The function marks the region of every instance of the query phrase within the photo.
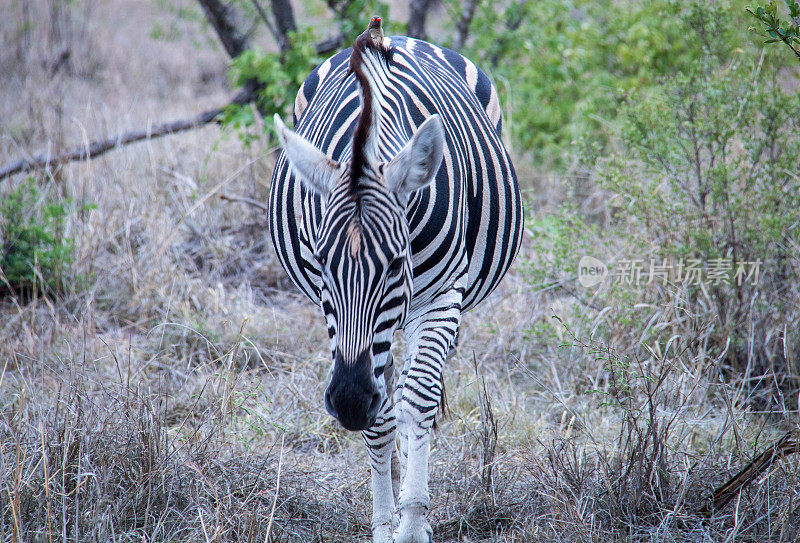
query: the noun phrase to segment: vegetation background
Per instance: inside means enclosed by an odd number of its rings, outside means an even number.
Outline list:
[[[795,2],[555,0],[489,2],[448,0],[385,4],[371,0],[236,1],[154,0],[4,0],[0,5],[0,164],[44,153],[39,166],[0,178],[0,541],[363,541],[369,538],[369,469],[360,436],[344,432],[325,412],[321,400],[329,366],[322,315],[288,283],[269,242],[264,205],[276,151],[269,123],[272,111],[288,115],[297,86],[326,52],[350,43],[374,12],[385,16],[391,33],[410,33],[462,51],[492,76],[501,94],[505,133],[526,199],[526,240],[514,267],[492,298],[464,318],[462,334],[445,371],[448,407],[434,441],[431,464],[432,520],[436,541],[797,541],[800,537],[799,397],[800,389],[800,129],[797,51],[800,10]],[[580,257],[593,256],[612,269],[640,259],[641,282],[629,274],[587,289],[577,281]],[[651,264],[695,263],[705,280],[647,280]],[[53,158],[105,138],[114,150],[72,162]],[[140,143],[114,148],[117,135],[143,129]],[[236,29],[222,43],[212,8]],[[183,118],[180,133],[156,139],[162,125]]]

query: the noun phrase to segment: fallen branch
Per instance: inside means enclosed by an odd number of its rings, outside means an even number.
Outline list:
[[[800,439],[794,437],[791,432],[787,432],[780,440],[761,453],[738,473],[714,491],[710,500],[700,510],[700,515],[709,516],[715,511],[724,507],[746,486],[750,484],[765,471],[770,468],[775,461],[787,455],[800,452]]]
[[[229,105],[243,105],[253,101],[261,86],[254,81],[249,81],[234,99],[224,106],[208,110],[192,118],[157,124],[146,129],[139,129],[122,133],[107,139],[91,142],[87,145],[78,146],[59,154],[54,155],[50,152],[38,154],[30,158],[19,159],[9,163],[0,168],[0,181],[18,173],[46,168],[52,165],[56,165],[93,158],[125,145],[145,140],[149,140],[198,128],[215,121],[223,110]],[[317,44],[317,51],[325,53],[337,48],[343,39],[340,35]]]
[[[140,129],[122,133],[110,138],[89,143],[56,155],[49,153],[42,153],[26,159],[20,159],[7,164],[0,169],[0,180],[4,179],[18,173],[45,168],[54,165],[93,158],[112,150],[125,145],[145,140],[149,140],[193,129],[215,121],[226,106],[208,110],[192,118],[158,124],[146,129]],[[255,88],[245,88],[227,105],[234,104],[243,105],[253,100]]]
[[[89,159],[128,144],[178,133],[200,127],[215,121],[223,110],[230,105],[242,105],[252,102],[264,85],[254,79],[246,82],[234,99],[224,106],[206,111],[192,118],[157,124],[149,128],[129,131],[104,140],[94,141],[86,145],[77,146],[65,152],[54,155],[48,152],[10,162],[0,168],[0,180],[21,172],[36,170],[69,162]],[[248,36],[238,30],[236,20],[241,17],[234,7],[216,0],[198,0],[209,22],[215,29],[220,40],[231,58],[236,57],[248,48]],[[287,33],[295,27],[293,11],[287,0],[272,0],[273,11],[279,28],[276,38],[280,41],[283,36],[282,50],[288,45]],[[340,47],[343,41],[341,34],[317,43],[314,48],[319,55],[329,54]]]

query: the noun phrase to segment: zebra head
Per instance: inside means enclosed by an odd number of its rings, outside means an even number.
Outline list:
[[[350,160],[343,163],[333,160],[300,135],[288,129],[276,114],[275,126],[287,159],[296,175],[306,187],[320,196],[324,204],[314,243],[314,254],[321,278],[320,301],[327,323],[333,362],[331,381],[325,393],[325,408],[348,430],[363,430],[372,427],[388,398],[384,371],[391,368],[391,343],[394,332],[405,320],[412,295],[412,263],[406,206],[411,193],[428,185],[435,177],[443,158],[444,132],[441,117],[432,114],[417,130],[396,156],[386,162],[378,159],[378,133],[380,123],[381,97],[373,80],[386,65],[387,56],[375,53],[361,36],[354,47],[351,68],[360,82],[361,110],[353,138]],[[363,69],[375,63],[374,69]]]
[[[333,360],[332,379],[325,393],[325,408],[349,430],[363,430],[371,427],[388,396],[383,372],[391,361],[391,342],[395,330],[404,322],[413,291],[411,254],[406,207],[409,195],[432,182],[442,160],[444,135],[440,118],[436,114],[422,124],[402,150],[389,162],[375,163],[368,158],[361,168],[356,193],[351,182],[352,163],[344,164],[332,160],[301,136],[288,129],[276,115],[275,123],[285,154],[295,173],[307,188],[320,195],[325,203],[314,246],[315,254],[321,277],[320,304],[326,317]]]

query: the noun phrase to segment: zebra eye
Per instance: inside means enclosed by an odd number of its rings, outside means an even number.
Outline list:
[[[314,256],[317,261],[320,265],[320,266],[324,268],[326,266],[326,262],[325,258],[321,255],[319,254],[314,254]]]

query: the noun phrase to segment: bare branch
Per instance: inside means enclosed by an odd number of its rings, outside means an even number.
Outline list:
[[[263,21],[277,41],[278,37],[278,31],[269,19],[266,13],[258,0],[251,0],[251,2],[257,11],[259,15]]]
[[[57,155],[42,153],[27,159],[20,159],[7,164],[0,169],[0,180],[21,172],[36,170],[65,163],[93,158],[122,146],[140,141],[152,139],[193,129],[215,121],[225,106],[208,110],[192,118],[158,124],[147,129],[140,129],[122,133],[108,139],[91,142],[88,146],[81,146]],[[238,94],[229,104],[248,104],[253,98],[253,92],[245,89]]]
[[[10,162],[0,168],[0,180],[21,172],[36,170],[55,165],[92,158],[125,145],[194,129],[215,121],[224,108],[232,104],[242,105],[253,101],[263,86],[254,79],[246,82],[238,94],[225,106],[206,111],[192,118],[163,123],[147,128],[122,133],[110,138],[89,143],[55,155],[48,152]],[[246,36],[237,29],[235,22],[238,16],[233,7],[216,0],[198,0],[229,55],[233,58],[245,51],[248,45]],[[272,6],[278,25],[278,33],[286,40],[282,48],[288,46],[288,32],[296,28],[292,8],[287,0],[272,0]],[[315,44],[315,49],[319,55],[328,54],[337,49],[343,41],[343,37],[339,35]],[[260,11],[262,18],[267,15]]]
[[[318,55],[326,55],[331,53],[340,48],[344,41],[344,36],[340,34],[321,41],[315,44],[315,50]]]

